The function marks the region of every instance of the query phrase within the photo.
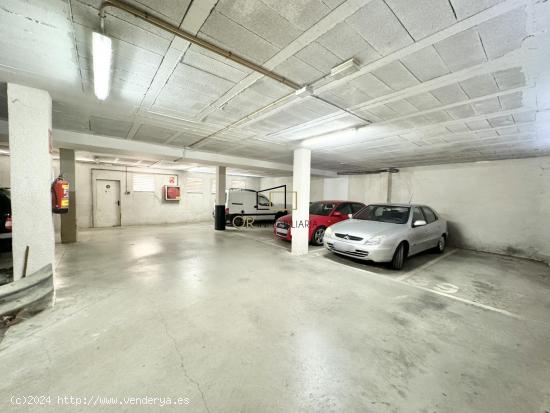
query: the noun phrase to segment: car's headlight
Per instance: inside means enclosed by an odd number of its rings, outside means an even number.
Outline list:
[[[371,238],[365,242],[365,245],[374,246],[380,245],[384,239],[384,237],[382,236],[377,236],[372,238]]]
[[[331,229],[330,227],[325,230],[325,234],[323,235],[330,237],[332,237],[333,233],[332,227]]]

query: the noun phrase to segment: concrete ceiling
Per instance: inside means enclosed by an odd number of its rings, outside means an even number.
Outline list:
[[[54,128],[69,130],[277,162],[291,163],[293,149],[307,138],[322,137],[305,143],[313,149],[313,167],[339,171],[550,155],[550,135],[547,127],[550,105],[550,82],[542,62],[550,58],[550,3],[533,0],[331,0],[161,0],[153,2],[129,1],[170,22],[266,67],[302,85],[311,85],[315,96],[297,97],[289,88],[180,39],[118,10],[108,9],[105,33],[113,38],[114,64],[111,96],[104,103],[94,99],[91,63],[91,32],[99,30],[98,8],[101,0],[4,0],[0,9],[0,81],[22,83],[49,90],[54,100]],[[360,70],[339,79],[329,77],[331,68],[353,57],[359,62]],[[326,133],[342,131],[358,128],[351,138],[335,133],[323,138]],[[5,99],[0,99],[0,117],[6,117]]]

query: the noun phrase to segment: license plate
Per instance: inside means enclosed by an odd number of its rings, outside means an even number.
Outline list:
[[[342,242],[336,241],[333,244],[333,248],[338,251],[345,252],[353,251],[353,246],[350,245]]]
[[[288,230],[286,229],[277,228],[276,231],[278,235],[282,235],[286,236],[288,234]]]

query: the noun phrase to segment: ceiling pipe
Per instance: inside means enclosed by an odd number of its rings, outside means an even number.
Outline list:
[[[261,74],[287,86],[295,90],[301,89],[301,86],[289,80],[282,76],[229,51],[215,45],[173,25],[149,13],[124,2],[119,0],[104,0],[100,7],[100,15],[102,18],[102,26],[106,8],[111,7],[124,11],[132,15],[187,41],[210,51],[223,57],[246,67]]]

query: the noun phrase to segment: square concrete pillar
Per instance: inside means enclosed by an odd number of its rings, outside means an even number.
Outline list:
[[[50,152],[52,120],[52,102],[48,92],[10,83],[7,88],[8,102],[8,123],[9,133],[11,204],[13,219],[13,235],[12,233],[14,279],[20,279],[23,275],[26,248],[29,247],[28,259],[26,272],[27,276],[48,264],[54,264],[55,239],[51,207],[51,184],[53,180],[52,157]]]
[[[309,214],[310,190],[311,154],[310,149],[302,148],[294,150],[293,177],[293,191],[296,192],[296,208],[292,213],[292,232],[291,251],[293,255],[303,255],[308,253],[309,235]]]
[[[61,243],[72,243],[77,241],[76,203],[76,181],[75,158],[75,154],[74,150],[60,148],[60,172],[65,180],[69,181],[69,209],[67,213],[61,215]]]
[[[215,216],[215,230],[225,230],[226,217],[225,216],[225,201],[226,179],[226,166],[216,166],[216,193]]]

